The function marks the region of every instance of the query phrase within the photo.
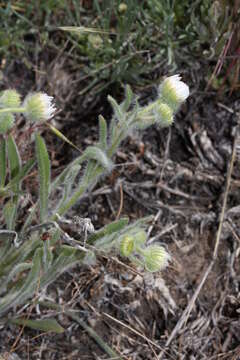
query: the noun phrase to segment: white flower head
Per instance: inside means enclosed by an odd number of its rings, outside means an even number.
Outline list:
[[[189,94],[189,87],[182,81],[181,80],[181,76],[179,75],[174,75],[165,79],[159,89],[160,93],[160,95],[164,101],[165,102],[174,110],[172,111],[176,111],[181,104],[183,102],[188,98]]]
[[[51,118],[54,113],[57,110],[52,102],[54,97],[49,96],[45,93],[38,92],[40,93],[38,93],[29,94],[24,101],[25,114],[27,118],[31,121],[35,122],[36,121],[46,121],[50,118]]]

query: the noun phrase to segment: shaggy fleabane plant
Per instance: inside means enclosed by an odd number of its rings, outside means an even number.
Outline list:
[[[123,218],[109,224],[95,232],[89,219],[75,219],[83,228],[83,242],[77,241],[62,230],[62,223],[72,221],[64,218],[70,208],[80,200],[83,195],[90,191],[100,178],[114,168],[113,157],[123,140],[131,133],[136,130],[145,129],[154,124],[164,128],[171,125],[176,111],[189,94],[188,86],[182,82],[180,76],[176,75],[164,80],[159,89],[159,94],[156,100],[143,107],[138,104],[129,86],[126,87],[125,100],[119,105],[111,96],[107,97],[113,109],[113,116],[109,126],[103,117],[99,115],[99,140],[96,145],[87,147],[85,151],[64,169],[60,175],[52,181],[50,175],[50,160],[44,139],[38,132],[38,124],[45,123],[61,138],[67,140],[58,130],[47,122],[54,115],[55,109],[52,98],[43,93],[30,93],[22,103],[18,92],[14,90],[5,90],[0,95],[0,197],[2,209],[0,218],[4,225],[0,233],[0,316],[1,322],[6,321],[9,311],[24,303],[34,295],[39,294],[62,273],[77,263],[93,261],[94,257],[91,245],[96,249],[107,252],[115,248],[121,256],[129,258],[133,262],[151,272],[159,271],[166,267],[170,258],[165,248],[156,244],[148,246],[146,228],[149,218],[143,218],[129,225],[127,218]],[[15,115],[20,112],[29,122],[35,135],[35,157],[28,160],[23,166],[17,145],[11,131],[15,124]],[[31,208],[25,219],[19,219],[20,199],[23,195],[22,183],[33,167],[37,167],[39,183],[39,197]],[[51,197],[60,189],[62,195],[54,209],[51,203]],[[56,325],[55,332],[60,329]]]

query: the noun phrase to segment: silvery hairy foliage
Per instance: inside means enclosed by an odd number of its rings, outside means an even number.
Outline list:
[[[107,97],[113,109],[113,115],[109,125],[103,117],[99,115],[99,141],[93,146],[88,146],[84,152],[74,160],[52,181],[50,159],[44,139],[38,132],[37,123],[46,123],[62,140],[67,138],[46,121],[54,115],[55,108],[52,103],[52,98],[43,93],[29,94],[21,105],[20,95],[14,90],[7,90],[0,95],[0,198],[2,209],[0,216],[3,222],[0,236],[0,322],[4,323],[10,315],[14,317],[15,309],[43,291],[65,271],[78,263],[91,263],[94,259],[95,253],[90,249],[93,244],[95,249],[107,252],[113,249],[117,250],[121,256],[126,256],[136,264],[144,267],[149,271],[158,271],[166,266],[170,257],[164,247],[154,245],[146,247],[147,235],[145,229],[150,218],[144,218],[130,224],[127,218],[114,221],[95,232],[90,219],[75,218],[72,222],[64,217],[70,209],[86,195],[105,174],[109,174],[114,166],[113,157],[123,140],[135,130],[145,129],[154,124],[164,127],[172,125],[175,111],[189,94],[187,85],[180,81],[180,76],[174,76],[166,79],[159,88],[159,94],[156,100],[144,107],[139,105],[130,88],[126,87],[124,102],[118,104],[111,96]],[[30,123],[35,133],[35,155],[23,164],[16,140],[11,132],[14,126],[16,113],[22,113]],[[28,194],[22,191],[22,183],[33,169],[37,169],[39,190],[37,199],[25,216],[20,210],[22,197],[28,198]],[[61,327],[53,320],[49,319],[34,324],[32,320],[30,326],[46,330],[62,331]],[[76,240],[61,228],[64,222],[69,222],[71,226],[77,226],[83,241]],[[61,194],[58,203],[53,206],[50,199],[61,188]],[[21,321],[15,318],[15,323]]]

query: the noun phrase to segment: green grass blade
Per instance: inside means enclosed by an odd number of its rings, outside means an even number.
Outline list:
[[[36,153],[38,165],[38,169],[40,186],[39,194],[40,206],[40,222],[44,222],[47,216],[48,210],[48,200],[50,184],[50,162],[46,146],[44,141],[42,137],[38,134],[36,134]]]
[[[59,27],[60,30],[66,31],[72,33],[80,34],[85,33],[95,33],[108,34],[112,34],[116,35],[116,33],[102,30],[103,29],[91,28],[90,28],[82,26],[79,27],[75,26],[65,26],[63,27]]]
[[[55,319],[34,320],[29,319],[17,318],[19,319],[11,319],[10,322],[15,324],[26,327],[25,326],[35,330],[39,330],[44,332],[48,332],[50,331],[59,334],[64,332],[64,328],[61,326],[59,324]]]

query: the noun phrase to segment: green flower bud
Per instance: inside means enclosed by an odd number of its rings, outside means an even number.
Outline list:
[[[25,115],[29,120],[34,122],[41,121],[45,121],[52,117],[56,109],[54,105],[52,103],[53,97],[51,97],[44,93],[35,93],[33,94],[29,94],[24,101],[23,105],[25,109]]]
[[[152,245],[145,249],[144,259],[145,261],[145,266],[147,270],[151,272],[157,272],[155,271],[163,270],[168,264],[169,259],[170,261],[170,256],[167,252],[164,247],[156,245]]]
[[[155,110],[156,120],[158,124],[162,127],[167,127],[171,125],[172,125],[174,119],[173,117],[173,113],[172,109],[166,104],[164,103],[160,103],[156,106]]]
[[[9,113],[4,114],[0,115],[0,134],[4,134],[11,129],[14,125],[15,118],[14,118],[13,114]]]
[[[2,92],[0,99],[0,107],[7,108],[15,108],[19,107],[21,102],[20,95],[17,91],[13,89],[9,89]]]
[[[159,88],[160,95],[164,102],[165,102],[171,107],[173,111],[176,111],[181,104],[181,103],[185,101],[189,95],[189,88],[185,83],[181,81],[181,77],[179,75],[175,75],[165,79],[162,84]]]
[[[133,236],[126,235],[121,239],[120,246],[120,251],[121,255],[127,257],[133,252],[134,248],[134,240],[135,240]]]
[[[90,34],[88,37],[88,41],[94,49],[98,49],[102,47],[103,43],[103,40],[100,35],[96,34]]]

